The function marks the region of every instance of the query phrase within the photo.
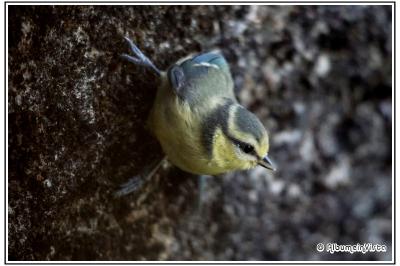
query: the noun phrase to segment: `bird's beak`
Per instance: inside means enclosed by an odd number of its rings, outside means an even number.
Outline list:
[[[276,171],[276,167],[275,166],[272,162],[268,156],[267,154],[265,157],[261,159],[258,163],[259,165],[272,171]]]

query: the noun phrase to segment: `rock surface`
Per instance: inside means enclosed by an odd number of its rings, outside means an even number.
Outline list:
[[[392,157],[391,7],[385,6],[175,6],[9,6],[8,103],[8,160],[8,238],[10,260],[391,260]],[[147,71],[121,60],[120,54],[129,50],[122,37],[129,35],[160,68],[164,68],[181,57],[193,52],[219,48],[230,62],[239,100],[262,119],[271,134],[271,154],[280,170],[272,175],[260,169],[207,179],[204,190],[202,210],[198,209],[197,179],[172,167],[164,167],[139,193],[116,199],[112,196],[118,186],[162,154],[159,145],[145,130],[144,124],[156,90],[155,77]],[[369,243],[387,245],[387,252],[361,254],[316,252],[316,246],[319,242],[344,244]]]

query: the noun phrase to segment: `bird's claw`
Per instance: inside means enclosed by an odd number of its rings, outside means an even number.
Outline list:
[[[137,190],[140,189],[144,182],[143,179],[144,178],[140,175],[136,176],[135,176],[129,179],[127,182],[120,185],[120,189],[114,193],[114,196],[117,197],[121,197]]]
[[[150,179],[157,171],[165,160],[166,156],[160,160],[156,160],[152,163],[144,168],[143,172],[131,178],[126,182],[119,186],[121,188],[114,193],[114,197],[121,197],[131,193],[137,191],[142,188],[146,181]]]
[[[126,60],[135,64],[146,66],[141,59],[129,55],[124,53],[124,54],[121,55],[122,58],[126,59]]]
[[[138,57],[142,57],[146,58],[146,57],[141,51],[133,42],[132,40],[127,37],[124,37],[124,38],[128,43],[131,49]]]
[[[144,55],[142,51],[134,44],[132,40],[131,41],[128,37],[124,37],[124,38],[128,43],[129,46],[131,50],[134,55],[122,54],[121,57],[132,63],[140,65],[151,68],[152,69],[159,75],[161,75],[161,71],[156,67],[148,57]]]

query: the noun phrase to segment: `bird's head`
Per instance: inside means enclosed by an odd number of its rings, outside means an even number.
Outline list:
[[[258,165],[262,166],[274,172],[275,168],[268,156],[269,146],[269,139],[268,134],[265,128],[258,118],[252,113],[240,105],[236,103],[227,102],[219,107],[214,114],[214,120],[218,120],[220,126],[216,128],[213,138],[213,146],[212,150],[213,158],[221,167],[232,170],[242,170],[252,168]]]

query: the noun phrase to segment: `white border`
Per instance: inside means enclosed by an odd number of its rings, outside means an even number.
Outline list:
[[[93,262],[79,261],[26,261],[20,262],[8,261],[8,254],[4,254],[5,250],[8,250],[8,241],[6,241],[6,247],[4,247],[4,242],[0,241],[1,258],[5,258],[7,264],[61,264],[117,264],[187,264],[187,265],[204,263],[211,264],[292,264],[316,264],[339,263],[342,265],[363,264],[389,264],[393,263],[394,255],[398,249],[394,242],[396,232],[396,239],[398,239],[398,230],[392,234],[392,243],[393,247],[392,254],[392,261],[275,261],[271,262],[251,261],[198,261],[194,262],[188,261],[139,261],[135,262],[129,261],[97,261]],[[0,95],[0,121],[3,126],[6,121],[7,126],[5,130],[5,134],[8,135],[8,116],[5,117],[4,108],[7,108],[6,112],[8,115],[8,104],[3,104],[8,102],[8,93],[4,100],[4,92],[8,87],[8,67],[4,71],[4,61],[8,65],[8,58],[4,58],[4,50],[8,56],[8,24],[4,34],[4,18],[8,18],[8,9],[2,0],[2,7],[0,13],[1,32],[2,36],[6,35],[6,48],[3,41],[0,45],[2,52],[0,55],[1,63],[1,80],[6,82],[5,89],[3,81],[1,85],[3,89]],[[381,1],[369,1],[362,3],[343,3],[339,1],[335,3],[324,3],[327,1],[320,1],[316,3],[310,3],[299,1],[295,1],[291,3],[279,3],[279,1],[271,3],[261,3],[241,2],[231,1],[230,3],[224,2],[205,3],[208,5],[303,5],[392,5],[392,14],[394,15],[395,6],[390,3],[378,3]],[[178,0],[173,3],[162,0],[157,3],[148,3],[144,2],[136,3],[110,2],[90,3],[90,1],[82,3],[57,3],[45,0],[44,3],[28,3],[28,5],[125,5],[174,5],[178,4],[193,5],[199,5],[202,3],[190,3]],[[0,144],[1,151],[0,158],[0,169],[5,169],[6,173],[6,177],[8,177],[8,159],[5,166],[4,161],[9,158],[4,158],[4,150],[8,155],[8,145],[4,145],[4,133],[1,129],[0,134],[1,139]],[[399,70],[394,68],[395,63],[394,52],[394,41],[395,43],[394,26],[395,18],[392,17],[393,26],[392,29],[392,49],[393,53],[392,58],[392,95],[394,95],[394,85],[395,75],[399,77]],[[392,227],[394,231],[394,216],[395,212],[394,207],[395,200],[394,193],[394,164],[392,164]],[[1,191],[6,191],[5,197],[0,196],[0,202],[1,206],[8,205],[8,185],[5,189],[3,182],[0,182]],[[399,102],[399,91],[392,100],[392,113],[397,125],[399,124],[398,117],[394,110],[394,106],[395,102]],[[0,240],[8,238],[8,230],[6,230],[6,235],[4,235],[4,231],[1,227],[0,234]],[[5,227],[8,228],[8,214],[4,209],[2,213],[3,218],[7,221]],[[397,136],[396,150],[399,150],[399,132],[396,127]],[[394,143],[395,130],[392,126],[392,143]],[[27,3],[12,3],[8,5],[27,5]],[[400,159],[397,157],[395,161],[396,165],[400,165]],[[399,28],[396,24],[396,36],[399,36]],[[399,182],[396,182],[396,190],[399,191]],[[392,149],[392,158],[394,158],[394,149]],[[396,60],[398,57],[398,53],[396,53]],[[398,227],[398,218],[396,224]],[[3,259],[0,263],[3,264]]]

